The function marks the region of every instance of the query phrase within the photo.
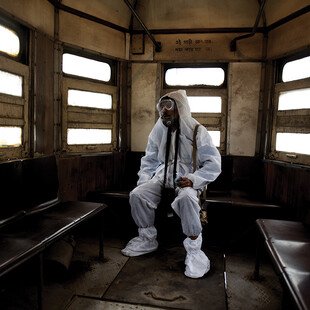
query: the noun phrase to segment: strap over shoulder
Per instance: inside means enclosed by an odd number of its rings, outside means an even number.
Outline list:
[[[194,129],[193,136],[193,148],[192,152],[193,168],[193,172],[196,171],[197,167],[197,143],[196,139],[198,131],[198,129],[200,125],[201,124],[197,124]]]

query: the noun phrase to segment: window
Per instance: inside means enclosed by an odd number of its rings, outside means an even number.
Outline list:
[[[68,129],[68,143],[69,145],[78,144],[110,144],[112,139],[111,138],[111,130],[109,129],[78,129],[70,128],[72,129]]]
[[[190,109],[192,113],[221,113],[222,107],[222,98],[219,96],[188,96],[188,98]]]
[[[65,53],[63,56],[63,72],[69,74],[89,78],[107,82],[111,80],[111,68],[108,63],[71,54]]]
[[[283,67],[282,76],[282,80],[283,82],[287,82],[301,79],[310,77],[310,56],[308,56],[299,59],[287,62]]]
[[[173,68],[167,69],[165,76],[165,81],[167,85],[172,86],[177,86],[175,85],[184,86],[193,86],[198,85],[215,86],[219,86],[223,84],[225,79],[225,73],[223,68],[212,68],[208,67],[204,68],[188,68],[182,67],[184,68]]]
[[[288,152],[293,153],[291,152],[310,155],[310,135],[309,133],[305,134],[301,133],[277,133],[276,142],[276,150],[279,151]]]
[[[21,60],[22,51],[27,47],[25,37],[20,37],[21,32],[15,31],[19,27],[10,23],[14,26],[11,29],[8,22],[2,23],[3,21],[0,17],[0,106],[0,146],[1,156],[0,160],[4,160],[16,158],[21,158],[26,156],[29,150],[28,103],[28,97],[29,69]]]
[[[225,152],[226,122],[227,100],[226,77],[227,68],[226,64],[210,64],[202,66],[182,64],[167,64],[164,68],[164,85],[163,94],[181,88],[186,89],[190,108],[193,117],[208,129],[208,131],[212,138],[214,145],[218,147],[223,155]]]
[[[0,93],[6,94],[19,97],[22,97],[22,76],[14,74],[0,70],[0,81],[1,79],[0,88]]]
[[[274,97],[275,107],[272,138],[271,155],[274,158],[287,161],[304,164],[310,164],[310,100],[310,56],[295,58],[289,58],[279,62],[279,67],[282,68],[279,75],[279,80],[275,87],[275,92]]]
[[[22,142],[22,129],[21,127],[5,126],[7,127],[2,126],[4,127],[0,127],[0,147],[16,147],[21,146]]]
[[[10,29],[7,28],[0,24],[0,39],[1,37],[0,44],[0,51],[5,53],[11,56],[16,57],[20,52],[20,42],[19,38],[15,32]]]
[[[310,88],[302,88],[304,89],[293,90],[282,92],[280,92],[279,97],[278,110],[280,111],[287,110],[306,109],[310,109]]]
[[[75,106],[104,109],[111,109],[112,107],[112,96],[109,94],[100,93],[85,91],[70,89],[68,91],[68,105]]]
[[[64,111],[63,116],[63,150],[70,152],[89,152],[112,151],[116,144],[116,124],[115,109],[117,98],[117,88],[113,83],[113,79],[115,67],[111,61],[88,54],[80,56],[74,54],[65,52],[63,55],[63,107]]]
[[[29,30],[24,26],[10,19],[0,15],[0,55],[4,56],[7,58],[12,59],[21,63],[28,65],[28,50]]]

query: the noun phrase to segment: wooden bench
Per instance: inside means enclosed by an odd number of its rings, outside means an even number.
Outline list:
[[[244,157],[222,156],[222,172],[218,179],[208,186],[206,198],[203,207],[208,210],[209,223],[208,228],[208,239],[229,247],[231,242],[226,240],[234,238],[231,243],[235,243],[250,231],[255,238],[255,220],[260,217],[281,218],[284,209],[280,205],[264,198],[264,190],[263,165],[261,160],[254,158]],[[126,154],[124,173],[122,178],[123,182],[123,187],[117,187],[106,190],[99,190],[88,193],[87,197],[90,201],[107,203],[110,207],[109,213],[114,212],[113,219],[123,218],[119,229],[123,229],[124,233],[128,232],[128,226],[124,221],[131,222],[131,218],[128,199],[129,193],[136,185],[138,179],[137,175],[140,165],[140,160],[144,153],[132,152]],[[236,230],[237,226],[240,231],[233,236],[232,230]],[[131,230],[135,229],[129,224]]]
[[[17,160],[0,164],[0,199],[1,203],[0,212],[0,277],[34,257],[38,259],[38,273],[39,277],[38,286],[38,307],[42,309],[43,267],[43,251],[56,241],[70,233],[86,221],[96,216],[102,217],[106,205],[102,203],[71,201],[63,202],[58,197],[58,181],[57,164],[55,156],[48,156],[33,159]],[[100,229],[99,238],[99,258],[103,261],[103,242],[102,229]]]
[[[264,244],[279,276],[282,281],[285,290],[283,296],[283,307],[290,309],[294,308],[303,310],[310,309],[310,228],[305,225],[301,222],[263,219],[258,219],[256,222],[259,235],[257,250],[256,262],[254,274],[255,279],[259,279],[259,272],[262,244]],[[287,291],[291,298],[286,298]]]

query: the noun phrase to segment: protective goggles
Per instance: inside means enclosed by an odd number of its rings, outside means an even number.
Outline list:
[[[159,107],[160,113],[165,109],[169,111],[169,110],[173,110],[175,106],[175,101],[172,99],[166,98],[168,99],[164,98],[166,99],[162,99],[159,103]]]

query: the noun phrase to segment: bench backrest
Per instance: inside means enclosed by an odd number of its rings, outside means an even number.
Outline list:
[[[35,208],[48,201],[57,199],[59,186],[58,177],[56,157],[53,155],[36,158],[12,161],[0,163],[0,226],[6,222],[6,220],[25,214]]]
[[[23,182],[25,189],[25,199],[26,201],[25,208],[30,209],[48,201],[52,200],[57,198],[59,186],[58,179],[57,165],[55,156],[47,156],[43,157],[23,160]]]
[[[13,216],[21,211],[25,195],[24,192],[22,178],[22,161],[11,161],[9,162],[1,163],[0,166],[0,221],[2,221]]]

